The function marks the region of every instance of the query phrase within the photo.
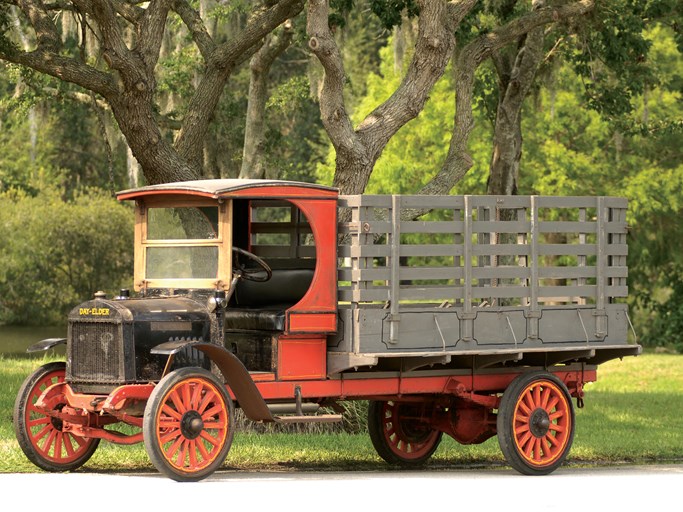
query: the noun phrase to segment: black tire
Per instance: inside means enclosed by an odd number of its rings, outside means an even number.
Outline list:
[[[564,462],[573,442],[575,422],[574,410],[569,392],[564,383],[553,374],[543,371],[533,371],[518,375],[503,393],[497,416],[497,431],[500,448],[508,463],[518,472],[525,475],[545,475],[553,472]]]
[[[201,368],[186,367],[171,372],[159,382],[152,392],[145,408],[143,423],[143,436],[145,448],[152,463],[159,471],[174,480],[188,482],[201,480],[211,475],[222,465],[230,449],[234,434],[234,406],[225,386],[210,372]]]
[[[75,470],[85,464],[93,455],[99,444],[100,439],[79,437],[69,432],[64,432],[62,421],[52,417],[38,409],[34,405],[43,392],[53,384],[65,382],[65,362],[53,362],[40,367],[27,377],[19,390],[13,412],[15,434],[20,447],[28,459],[39,468],[51,472],[62,472]],[[62,394],[51,398],[53,410],[61,410],[66,404],[66,399]]]
[[[368,408],[368,430],[373,446],[382,459],[391,465],[412,466],[421,466],[431,457],[438,447],[442,437],[442,432],[431,428],[427,422],[416,420],[415,418],[423,417],[426,409],[426,404],[386,401],[370,401]]]

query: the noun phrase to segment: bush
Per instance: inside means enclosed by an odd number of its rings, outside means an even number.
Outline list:
[[[664,285],[668,293],[666,298],[661,301],[652,299],[646,302],[645,306],[649,313],[647,329],[642,341],[643,345],[650,347],[660,347],[672,349],[683,354],[683,266],[671,264],[663,275]]]
[[[129,206],[118,203],[111,195],[99,190],[88,190],[74,193],[72,198],[64,200],[65,191],[51,186],[32,195],[22,192],[11,191],[0,194],[0,317],[0,323],[24,325],[51,325],[64,322],[67,312],[77,304],[92,297],[94,292],[101,289],[108,292],[117,292],[123,283],[128,288],[132,280],[133,215]]]

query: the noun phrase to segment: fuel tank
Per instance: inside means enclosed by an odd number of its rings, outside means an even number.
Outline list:
[[[155,346],[168,341],[187,340],[211,341],[211,317],[206,305],[187,297],[157,297],[108,299],[99,297],[76,306],[69,314],[67,340],[67,380],[75,391],[86,393],[108,393],[117,386],[130,383],[156,382],[160,379],[167,361],[166,356],[152,355],[149,351]],[[189,349],[176,355],[172,368],[184,366],[199,366],[208,368],[208,363],[199,352]]]

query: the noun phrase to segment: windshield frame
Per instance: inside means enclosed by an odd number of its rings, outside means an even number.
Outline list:
[[[136,291],[143,291],[147,289],[205,289],[228,290],[231,279],[232,213],[232,200],[214,199],[189,196],[182,197],[175,196],[154,196],[137,199],[135,205],[135,243],[134,286]],[[150,210],[156,208],[192,208],[195,207],[218,207],[217,233],[215,238],[197,239],[149,239],[147,235]],[[158,248],[186,248],[208,247],[217,247],[217,272],[215,277],[206,278],[178,277],[161,277],[151,278],[147,274],[148,250]]]

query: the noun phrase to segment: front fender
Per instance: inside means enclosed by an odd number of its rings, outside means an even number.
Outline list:
[[[66,343],[66,338],[48,338],[35,343],[29,346],[26,351],[29,353],[37,352],[41,351],[45,351],[56,346]]]
[[[217,365],[223,376],[225,383],[233,392],[240,407],[251,421],[276,421],[272,415],[248,371],[241,361],[232,353],[223,347],[202,341],[186,341],[182,340],[168,342],[155,346],[150,353],[170,356],[175,354],[184,348],[191,347],[204,353]]]

